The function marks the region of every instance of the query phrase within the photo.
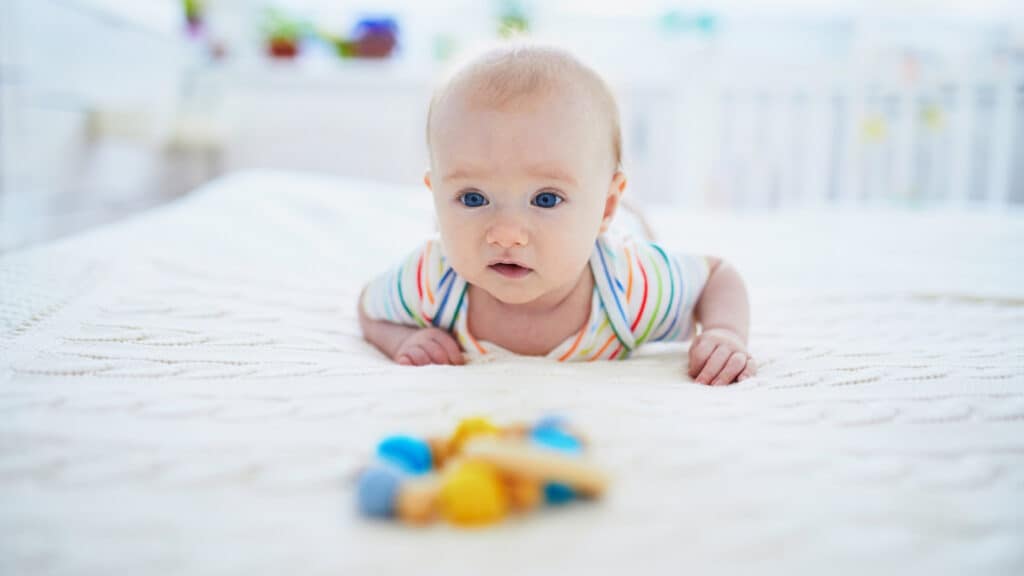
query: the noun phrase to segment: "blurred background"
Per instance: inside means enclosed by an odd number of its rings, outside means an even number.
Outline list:
[[[425,113],[433,82],[452,60],[481,43],[523,35],[567,46],[602,71],[620,98],[630,196],[641,204],[673,204],[708,211],[776,211],[816,207],[1019,211],[1024,202],[1024,3],[999,0],[712,0],[703,1],[469,0],[0,0],[0,251],[26,246],[105,223],[179,197],[226,172],[249,169],[303,170],[419,187],[427,160],[424,139]]]

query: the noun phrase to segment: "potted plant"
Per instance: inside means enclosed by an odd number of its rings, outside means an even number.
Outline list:
[[[186,28],[191,34],[196,35],[202,30],[204,18],[204,0],[183,0],[183,5],[186,22]]]
[[[305,26],[301,21],[290,17],[279,10],[269,9],[266,13],[262,28],[268,54],[273,58],[288,59],[293,59],[299,54],[301,41],[304,34]]]

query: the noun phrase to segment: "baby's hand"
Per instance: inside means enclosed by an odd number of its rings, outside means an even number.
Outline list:
[[[447,332],[437,328],[424,328],[414,332],[400,344],[393,357],[398,364],[420,366],[433,364],[454,365],[460,365],[464,364],[463,354],[455,339]]]
[[[701,332],[694,340],[689,351],[689,375],[701,384],[724,385],[743,380],[756,374],[756,364],[748,354],[742,338],[731,330],[720,328],[713,328]]]

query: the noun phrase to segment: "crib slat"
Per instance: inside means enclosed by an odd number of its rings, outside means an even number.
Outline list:
[[[997,85],[994,93],[995,99],[993,114],[994,118],[993,127],[991,135],[992,141],[990,150],[988,187],[986,202],[989,206],[996,207],[1008,205],[1010,200],[1010,164],[1013,134],[1016,123],[1015,117],[1016,109],[1014,98],[1014,82],[1008,78]]]
[[[836,149],[833,150],[831,165],[830,201],[844,205],[852,205],[858,202],[858,195],[861,188],[862,171],[861,170],[863,149],[860,127],[864,115],[861,83],[859,72],[855,72],[851,78],[844,79],[835,90],[833,98],[833,111],[835,118]]]
[[[892,187],[887,191],[889,195],[887,199],[890,204],[904,205],[916,199],[915,184],[913,172],[914,151],[921,144],[914,139],[915,111],[913,105],[913,90],[905,86],[899,88],[893,97],[893,103],[895,107],[893,123],[893,170]]]
[[[783,119],[783,130],[787,138],[782,138],[782,146],[785,151],[781,166],[781,174],[780,183],[783,193],[782,205],[786,206],[802,204],[805,200],[803,171],[806,157],[807,135],[807,99],[805,90],[798,88],[780,105],[785,108],[779,112],[785,115]]]
[[[1018,74],[1014,83],[1015,87],[1013,94],[1014,139],[1011,145],[1011,167],[1012,173],[1008,189],[1008,204],[1016,206],[1024,206],[1024,74]]]
[[[1024,153],[1017,149],[1024,144],[1024,74],[979,68],[966,61],[942,75],[892,76],[851,65],[827,73],[769,74],[763,69],[754,77],[735,76],[694,89],[689,104],[681,96],[674,113],[687,154],[686,162],[678,167],[677,182],[686,189],[708,191],[697,204],[734,209],[776,209],[793,205],[872,204],[918,207],[942,204],[962,207],[981,204],[1001,207],[1024,199]],[[690,110],[695,102],[703,102],[701,111]]]
[[[970,89],[971,85],[966,78],[959,82],[954,83],[951,100],[953,104],[950,114],[952,149],[949,203],[955,205],[962,206],[968,204],[969,200],[970,157],[974,122],[974,105],[973,94]]]
[[[814,87],[808,106],[809,117],[808,132],[807,160],[804,167],[806,199],[808,204],[819,205],[826,203],[829,197],[829,164],[834,146],[833,117],[829,91],[823,87]]]

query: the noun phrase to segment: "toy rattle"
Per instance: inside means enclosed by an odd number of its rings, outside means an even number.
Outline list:
[[[377,446],[378,463],[363,470],[358,477],[357,493],[359,510],[366,516],[385,518],[395,517],[409,524],[426,525],[439,516],[456,525],[473,526],[498,522],[511,512],[526,512],[542,504],[560,505],[578,498],[589,499],[598,498],[607,490],[608,480],[605,474],[585,456],[585,438],[560,417],[546,417],[532,425],[514,424],[500,428],[484,418],[470,418],[462,421],[450,437],[421,439],[409,436],[389,436]]]

